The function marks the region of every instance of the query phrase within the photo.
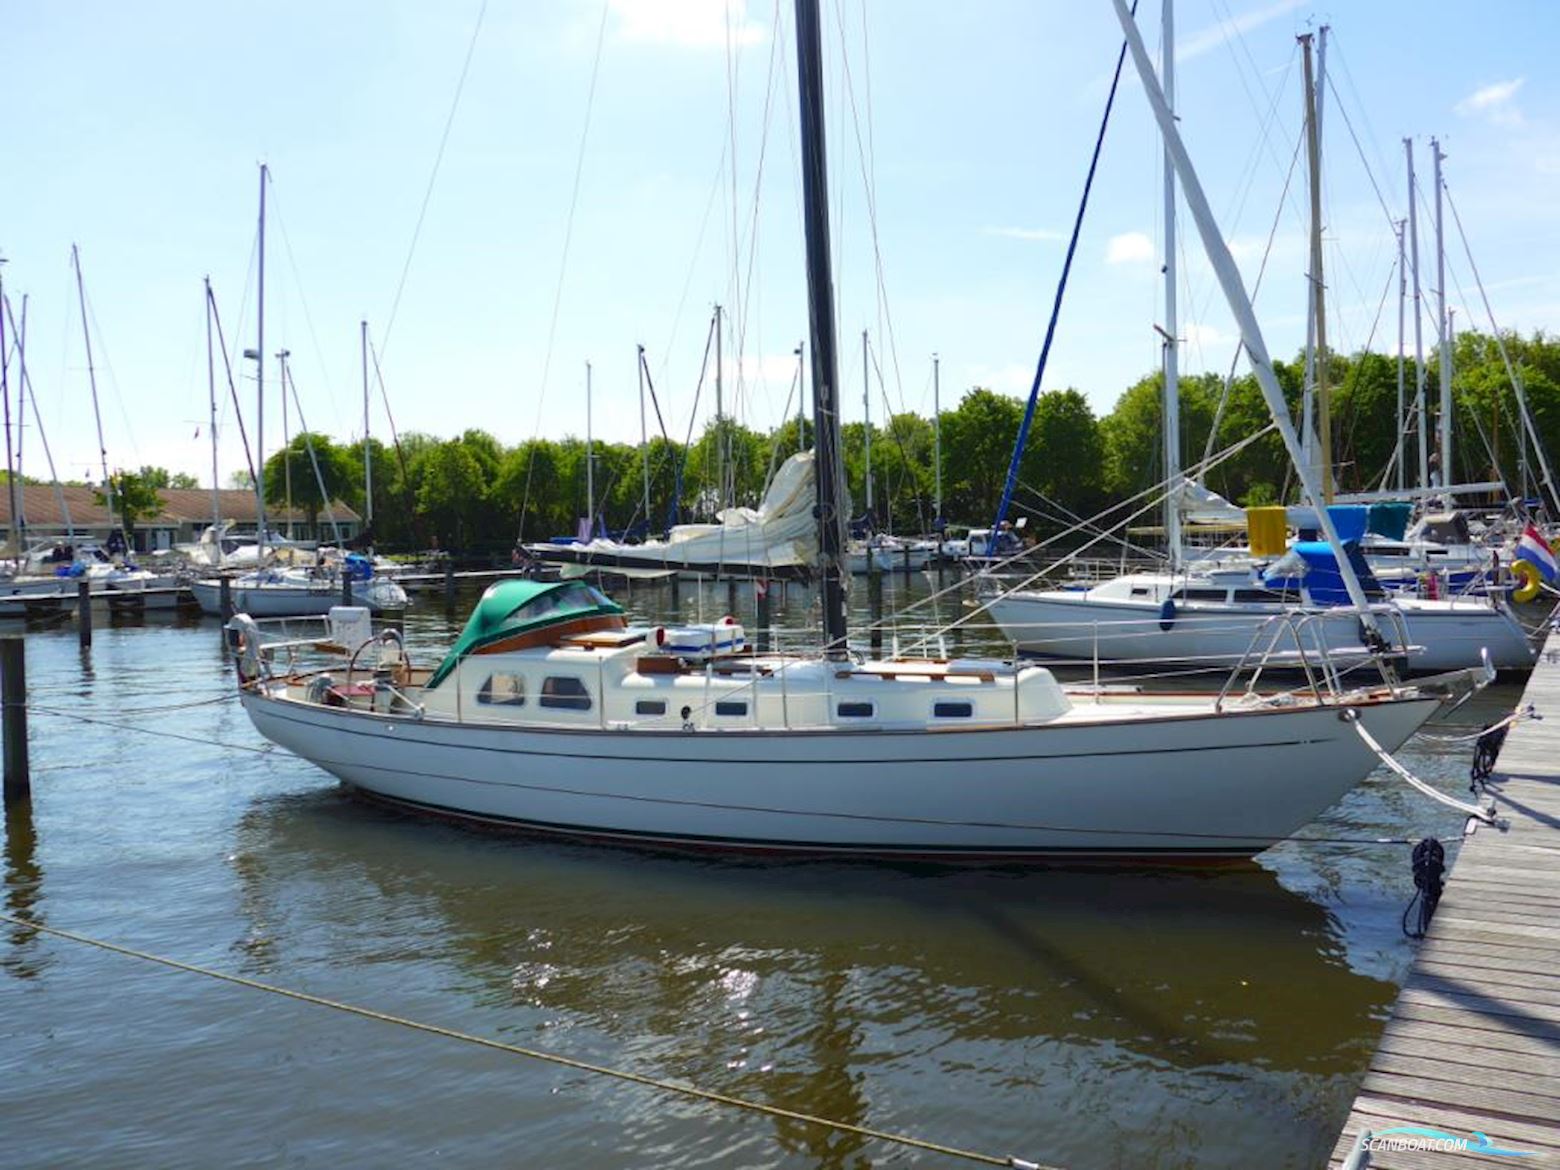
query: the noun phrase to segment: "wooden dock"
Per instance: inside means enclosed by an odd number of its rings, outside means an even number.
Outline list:
[[[1541,654],[1523,698],[1544,718],[1515,725],[1509,732],[1489,786],[1505,828],[1482,827],[1462,845],[1448,876],[1440,904],[1376,1049],[1329,1165],[1414,1170],[1446,1170],[1459,1165],[1560,1165],[1560,634],[1555,634]],[[1531,1152],[1531,1158],[1477,1153],[1475,1144],[1459,1152],[1372,1150],[1367,1161],[1347,1162],[1361,1132],[1406,1126],[1442,1131],[1464,1139],[1481,1132],[1499,1149]]]

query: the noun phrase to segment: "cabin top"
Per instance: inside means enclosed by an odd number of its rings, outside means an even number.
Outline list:
[[[524,634],[589,618],[616,619],[616,624],[622,625],[622,609],[600,592],[582,581],[542,582],[523,580],[509,580],[495,583],[484,592],[458,639],[427,684],[430,689],[437,686],[465,657]]]

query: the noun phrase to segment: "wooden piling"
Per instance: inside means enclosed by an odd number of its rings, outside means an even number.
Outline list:
[[[767,653],[771,650],[769,582],[757,581],[754,588],[756,608],[755,616],[756,634],[755,640],[758,652]]]
[[[222,575],[219,579],[219,611],[224,627],[231,620],[235,613],[232,596],[231,579],[228,575]]]
[[[344,607],[353,605],[352,574],[345,564],[342,570],[342,592],[341,603]]]
[[[453,563],[453,557],[446,556],[443,563],[443,592],[444,604],[447,609],[454,610],[456,590]]]
[[[738,612],[738,581],[733,577],[727,579],[727,613],[734,615]]]
[[[0,734],[3,738],[3,802],[7,806],[30,799],[30,773],[28,752],[25,665],[25,642],[19,634],[0,637]]]
[[[882,574],[878,569],[875,560],[869,551],[868,572],[868,590],[871,652],[874,657],[880,657],[883,643],[882,620],[883,597],[882,592]]]
[[[85,649],[90,649],[92,642],[92,616],[90,590],[90,582],[84,577],[77,579],[77,621],[80,646]]]

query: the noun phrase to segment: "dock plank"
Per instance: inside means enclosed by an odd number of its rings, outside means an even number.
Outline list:
[[[1560,1161],[1560,653],[1551,656],[1545,647],[1522,699],[1549,718],[1519,723],[1510,729],[1482,804],[1493,800],[1502,824],[1481,827],[1463,842],[1450,865],[1442,900],[1391,1012],[1328,1163],[1341,1166],[1361,1130],[1413,1124],[1465,1136],[1478,1129],[1506,1147],[1538,1151],[1542,1162]],[[1375,1151],[1368,1164],[1376,1170],[1431,1170],[1448,1165],[1448,1154],[1436,1151]],[[1455,1155],[1458,1165],[1512,1165],[1512,1159],[1463,1151]],[[1560,651],[1560,634],[1550,644]]]

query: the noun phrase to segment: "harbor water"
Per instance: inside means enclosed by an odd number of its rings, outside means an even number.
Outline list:
[[[737,860],[568,844],[452,826],[353,800],[326,773],[261,741],[232,697],[234,671],[214,621],[172,617],[109,622],[105,614],[86,653],[71,628],[27,634],[33,801],[6,814],[2,902],[6,915],[302,992],[611,1068],[970,1150],[1071,1168],[1311,1167],[1326,1159],[1412,953],[1399,919],[1413,891],[1407,846],[1372,844],[1375,837],[1456,839],[1462,819],[1379,770],[1297,839],[1247,864],[1201,871],[980,868]],[[833,1167],[959,1165],[959,1160],[669,1093],[279,997],[7,924],[0,925],[0,1159],[8,1166],[375,1166],[412,1159],[454,1166]],[[717,619],[730,604],[725,586],[684,585],[646,585],[614,592],[637,619]],[[404,620],[413,660],[427,661],[451,641],[476,594],[465,592],[453,612],[427,597]],[[1445,792],[1464,790],[1472,746],[1420,737],[1400,757]],[[1453,713],[1442,734],[1475,728],[1511,708],[1520,691],[1502,683]],[[771,595],[775,623],[817,630],[808,594]],[[991,629],[972,620],[949,653],[1001,653]],[[885,609],[930,593],[931,577],[887,578]],[[970,613],[955,595],[912,621],[945,621]],[[737,607],[751,621],[752,592],[742,588]]]

